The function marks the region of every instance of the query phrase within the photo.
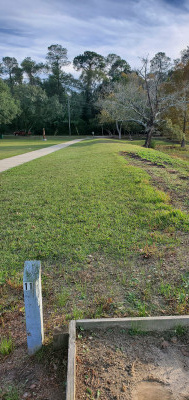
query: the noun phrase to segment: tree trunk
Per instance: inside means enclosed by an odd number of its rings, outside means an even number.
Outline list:
[[[75,126],[75,127],[77,134],[78,136],[79,134],[79,132],[77,126]]]
[[[121,126],[122,126],[120,123],[120,128],[117,120],[116,122],[116,128],[118,132],[119,136],[119,139],[121,139]]]
[[[107,132],[109,136],[112,136],[112,132],[108,129],[106,129]]]
[[[147,136],[145,142],[144,147],[149,148],[151,146],[151,142],[152,136],[154,130],[153,126],[152,126],[148,128],[147,131]]]
[[[185,139],[186,125],[186,111],[185,109],[183,124],[183,135],[181,143],[181,147],[184,148],[186,143],[185,144]]]

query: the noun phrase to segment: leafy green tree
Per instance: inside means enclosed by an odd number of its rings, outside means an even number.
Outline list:
[[[46,92],[49,97],[51,96],[58,95],[59,99],[60,102],[64,103],[66,100],[66,91],[71,89],[69,88],[75,88],[79,89],[80,87],[78,80],[73,77],[72,74],[68,74],[63,71],[62,70],[60,77],[60,85],[59,92],[57,86],[57,81],[56,77],[52,74],[49,75],[48,78],[43,81],[42,86],[42,87]]]
[[[14,94],[16,99],[20,101],[21,113],[17,122],[18,128],[29,130],[37,131],[42,129],[44,122],[45,109],[48,98],[44,90],[40,87],[26,84],[21,84],[23,85],[16,86],[14,90]]]
[[[8,124],[12,122],[12,121],[20,112],[19,102],[15,100],[12,96],[10,92],[10,90],[6,83],[1,80],[3,79],[0,79],[0,125],[4,124]]]
[[[17,66],[13,69],[14,79],[14,84],[22,84],[23,80],[23,72],[22,68],[21,68],[18,66]]]
[[[62,129],[63,124],[66,119],[67,108],[67,104],[61,104],[57,95],[52,96],[48,97],[45,91],[41,87],[34,85],[27,84],[23,84],[15,88],[15,95],[17,99],[20,99],[21,113],[17,121],[18,128],[21,128],[26,130],[31,130],[35,133],[42,132],[42,128],[45,127],[49,131],[53,133],[57,132]]]
[[[123,74],[127,74],[131,72],[131,69],[129,64],[123,59],[121,59],[121,57],[113,53],[112,53],[108,55],[105,60],[106,61],[107,73],[110,80],[115,81],[120,79]]]
[[[167,78],[167,74],[171,66],[171,60],[169,57],[168,58],[164,52],[158,52],[153,58],[150,62],[150,72],[154,74],[155,78],[157,76],[158,81],[162,81]]]
[[[11,89],[11,91],[13,91],[14,79],[15,72],[16,72],[18,68],[18,64],[17,60],[13,57],[10,57],[6,56],[8,57],[3,57],[2,61],[2,67],[3,73],[4,75],[8,75],[8,77],[7,81]]]
[[[65,117],[68,123],[70,122],[72,133],[77,134],[85,134],[90,129],[89,124],[87,125],[83,119],[82,118],[83,112],[83,108],[85,104],[85,97],[83,92],[75,91],[69,91],[67,95],[67,106],[66,113]]]
[[[95,114],[94,104],[93,103],[94,97],[93,97],[95,89],[97,88],[100,83],[102,83],[106,76],[105,73],[105,61],[104,57],[94,52],[89,51],[85,51],[84,54],[78,56],[74,58],[73,63],[74,67],[77,71],[81,71],[80,80],[81,81],[85,98],[85,102],[83,108],[83,120],[89,121]]]
[[[3,73],[3,66],[1,62],[0,65],[0,77]]]
[[[74,68],[78,71],[82,71],[81,74],[80,78],[83,83],[84,87],[90,91],[93,91],[96,87],[103,79],[105,76],[105,61],[104,57],[94,52],[89,51],[85,51],[83,55],[80,55],[74,58],[73,62]]]
[[[59,133],[58,132],[61,128],[65,117],[66,111],[65,105],[64,107],[59,101],[59,99],[57,95],[53,95],[55,96],[50,97],[47,99],[45,104],[43,116],[44,124],[47,128],[55,134]]]
[[[32,61],[31,57],[27,57],[22,61],[21,66],[23,70],[26,74],[28,78],[29,82],[30,85],[34,85],[38,83],[39,81],[39,79],[36,75],[45,68],[43,63],[36,63],[33,59]]]
[[[181,141],[183,136],[182,130],[178,124],[173,124],[171,119],[167,118],[162,122],[162,123],[160,127],[160,131],[163,136],[172,140],[177,140]]]
[[[69,65],[70,62],[68,60],[67,53],[67,49],[62,47],[61,45],[55,44],[57,45],[52,45],[48,47],[48,52],[46,57],[47,61],[47,67],[51,74],[49,78],[51,85],[53,84],[54,90],[53,94],[58,94],[60,100],[61,96],[61,95],[64,90],[62,85],[65,79],[66,75],[62,70],[62,67]]]

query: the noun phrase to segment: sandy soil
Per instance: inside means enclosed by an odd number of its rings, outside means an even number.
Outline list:
[[[78,332],[77,345],[77,375],[76,398],[78,400],[85,399],[118,400],[189,400],[189,331],[184,336],[176,337],[174,332],[166,332],[162,334],[153,333],[149,334],[135,334],[124,330],[116,329],[110,330],[106,331]]]

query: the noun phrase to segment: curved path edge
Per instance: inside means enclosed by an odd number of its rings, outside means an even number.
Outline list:
[[[6,158],[2,160],[0,160],[0,172],[2,172],[25,163],[44,156],[52,153],[66,147],[84,140],[85,139],[77,139],[64,143],[51,146],[47,148],[44,148],[30,152],[8,158]]]

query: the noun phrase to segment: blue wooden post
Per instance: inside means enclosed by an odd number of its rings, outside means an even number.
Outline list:
[[[43,326],[42,298],[41,281],[41,265],[40,261],[26,261],[24,266],[23,286],[24,290],[25,312],[27,337],[28,353],[31,355],[41,348],[44,339]]]

